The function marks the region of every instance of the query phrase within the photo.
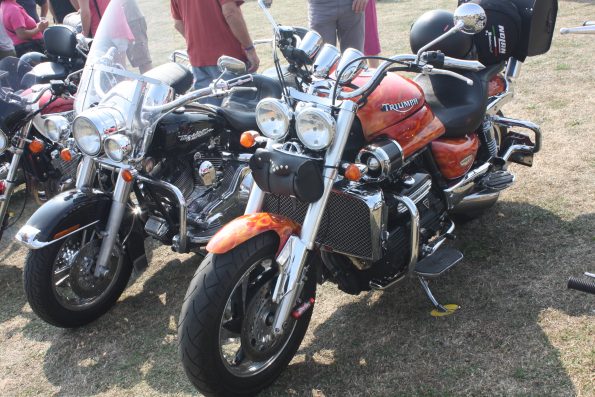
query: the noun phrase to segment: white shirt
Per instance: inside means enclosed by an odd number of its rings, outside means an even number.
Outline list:
[[[3,19],[2,13],[0,13],[0,50],[5,51],[15,50],[12,41],[8,35],[4,27],[3,22],[2,23]]]

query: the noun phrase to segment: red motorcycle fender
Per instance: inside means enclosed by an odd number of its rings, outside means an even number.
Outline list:
[[[260,234],[269,231],[275,231],[279,236],[280,240],[279,249],[284,246],[291,235],[300,233],[301,226],[292,220],[284,216],[267,213],[256,213],[242,216],[232,221],[226,225],[213,236],[206,247],[207,251],[214,254],[223,254],[233,249],[239,245]]]

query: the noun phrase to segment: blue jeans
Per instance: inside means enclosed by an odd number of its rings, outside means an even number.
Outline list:
[[[217,79],[221,74],[217,66],[210,66],[194,67],[193,65],[192,70],[194,77],[194,90],[199,89],[207,87],[213,82],[213,80]],[[222,99],[210,97],[197,101],[203,104],[211,104],[217,106],[221,106]]]

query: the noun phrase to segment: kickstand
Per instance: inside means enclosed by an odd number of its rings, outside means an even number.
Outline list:
[[[454,304],[449,304],[443,305],[438,302],[434,296],[429,286],[429,283],[427,279],[421,276],[417,276],[423,289],[429,299],[435,308],[435,309],[431,311],[431,315],[435,317],[447,316],[453,313],[461,307]]]

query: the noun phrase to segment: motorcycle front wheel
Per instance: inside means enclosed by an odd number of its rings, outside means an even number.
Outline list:
[[[33,311],[42,319],[52,325],[65,328],[71,328],[83,326],[97,319],[111,308],[125,289],[132,271],[132,264],[118,243],[111,254],[105,271],[99,278],[94,275],[96,261],[102,240],[94,229],[86,229],[59,242],[36,250],[31,250],[26,258],[24,270],[24,287],[27,299]]]
[[[223,255],[207,255],[193,277],[182,307],[178,328],[179,348],[184,369],[189,379],[200,392],[213,396],[252,396],[271,384],[290,362],[300,345],[308,327],[312,313],[311,307],[298,319],[290,318],[282,335],[277,336],[272,333],[272,323],[277,307],[271,298],[279,272],[274,258],[278,247],[278,236],[273,233],[266,233],[255,237]],[[306,279],[298,302],[308,302],[314,298],[316,290],[315,266],[309,266],[306,272]]]

